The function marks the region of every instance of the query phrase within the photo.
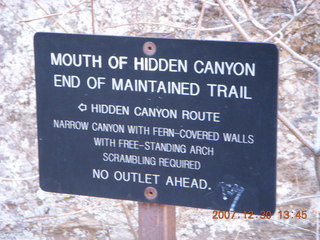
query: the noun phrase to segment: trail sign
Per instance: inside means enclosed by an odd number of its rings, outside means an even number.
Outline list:
[[[251,210],[257,215],[264,211],[275,211],[276,127],[277,103],[278,51],[274,44],[146,38],[46,33],[36,33],[35,38],[35,54],[40,180],[41,188],[47,191],[176,205],[241,212]]]

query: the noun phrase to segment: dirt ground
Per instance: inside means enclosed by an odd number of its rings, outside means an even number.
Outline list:
[[[37,32],[58,32],[134,36],[149,32],[174,32],[177,38],[192,39],[268,42],[276,43],[280,50],[278,145],[277,172],[277,211],[273,219],[212,219],[212,211],[185,207],[177,207],[177,239],[219,239],[286,240],[301,239],[308,240],[319,239],[320,211],[319,177],[320,177],[317,155],[320,149],[319,85],[320,81],[320,1],[298,0],[238,0],[210,0],[206,1],[190,0],[165,0],[161,1],[149,0],[109,0],[81,1],[77,0],[51,1],[40,0],[26,1],[0,1],[0,175],[0,239],[137,239],[137,202],[50,193],[40,190],[38,180],[37,134],[34,68],[33,35]],[[304,212],[308,215],[304,218],[295,217],[287,219],[281,218],[279,211]]]

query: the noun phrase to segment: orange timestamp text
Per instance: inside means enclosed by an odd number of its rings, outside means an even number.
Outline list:
[[[261,211],[257,213],[253,211],[245,211],[241,212],[231,211],[223,211],[213,210],[212,220],[213,219],[269,219],[273,218],[286,219],[306,219],[308,218],[308,214],[307,210],[290,211],[288,210],[280,210],[273,213],[272,211]]]

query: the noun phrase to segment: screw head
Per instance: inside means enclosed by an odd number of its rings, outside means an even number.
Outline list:
[[[146,189],[145,187],[144,193],[145,197],[149,200],[153,200],[157,198],[158,194],[157,190],[153,187],[147,187]]]
[[[146,55],[151,56],[155,54],[157,50],[157,48],[156,44],[150,41],[146,42],[143,45],[143,51]]]

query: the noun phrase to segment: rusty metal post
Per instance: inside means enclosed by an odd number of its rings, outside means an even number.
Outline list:
[[[149,203],[139,202],[138,207],[139,220],[138,221],[139,225],[138,236],[138,240],[176,240],[176,223],[175,206],[157,204],[155,203]],[[157,47],[154,43],[149,41],[144,44],[142,49],[145,55],[150,56],[154,55],[157,51]],[[144,192],[145,197],[149,200],[153,200],[157,198],[158,194],[157,190],[153,187],[147,187]],[[139,35],[141,36],[154,37],[173,38],[175,37],[174,33],[147,33]]]
[[[157,204],[153,203],[145,203],[139,202],[139,229],[138,233],[139,237],[139,240],[176,240],[176,225],[175,206]]]

